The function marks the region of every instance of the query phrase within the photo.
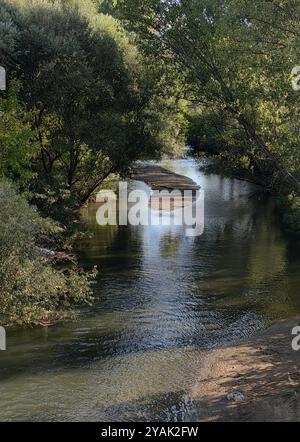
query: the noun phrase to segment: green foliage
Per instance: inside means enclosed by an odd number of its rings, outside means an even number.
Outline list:
[[[220,113],[211,111],[207,112],[201,109],[189,113],[188,118],[189,123],[187,137],[187,142],[195,153],[202,152],[213,155],[219,155],[224,148],[224,135],[227,126],[224,117]]]
[[[6,181],[0,181],[0,311],[1,323],[29,325],[41,321],[55,320],[74,316],[72,308],[75,304],[92,303],[92,293],[90,283],[95,274],[84,274],[77,268],[69,268],[62,270],[55,269],[47,259],[42,255],[38,246],[40,241],[47,235],[57,233],[60,229],[56,224],[49,220],[41,218],[37,211],[30,207],[23,197],[17,194],[13,186]]]
[[[72,195],[71,200],[75,205],[84,202],[110,172],[125,173],[132,162],[140,158],[159,156],[163,149],[178,149],[183,140],[179,122],[180,112],[176,102],[162,96],[163,82],[160,65],[155,66],[154,62],[147,63],[137,50],[130,37],[111,16],[98,13],[94,1],[61,1],[35,0],[30,2],[19,0],[4,0],[1,5],[0,31],[6,27],[11,29],[9,40],[0,43],[0,53],[5,65],[11,66],[9,74],[17,77],[22,82],[21,97],[28,109],[35,114],[34,129],[37,135],[36,139],[39,144],[40,154],[33,165],[33,170],[38,176],[37,188],[31,189],[40,194],[47,188],[67,188]]]
[[[37,145],[31,141],[34,140],[34,132],[32,129],[32,115],[24,110],[23,106],[19,103],[17,98],[18,86],[16,83],[12,83],[7,98],[0,97],[0,176],[17,180],[20,184],[24,184],[34,177],[30,163],[37,153]]]
[[[109,14],[113,16],[118,15],[117,2],[117,0],[95,0],[95,2],[98,7],[100,12],[105,14]]]
[[[298,195],[294,194],[290,194],[287,198],[278,198],[278,207],[283,225],[286,231],[290,233],[299,238],[300,238],[300,199]]]
[[[291,81],[291,68],[299,63],[299,31],[300,7],[298,2],[289,2],[261,0],[253,3],[245,0],[200,0],[170,1],[150,0],[141,2],[137,0],[119,0],[119,6],[129,29],[137,33],[144,51],[151,52],[169,61],[170,66],[179,63],[188,73],[189,90],[191,103],[200,110],[200,142],[207,134],[209,139],[214,138],[217,144],[219,136],[215,130],[208,130],[206,117],[210,114],[222,116],[226,125],[219,125],[221,130],[221,146],[234,161],[238,154],[241,158],[248,158],[249,168],[261,176],[266,187],[275,191],[287,193],[300,190],[299,123],[299,95],[293,91]]]

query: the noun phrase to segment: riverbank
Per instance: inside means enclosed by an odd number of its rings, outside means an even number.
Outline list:
[[[300,315],[293,320],[279,323],[260,335],[252,338],[242,343],[213,351],[209,359],[208,376],[200,378],[192,388],[189,395],[193,401],[199,403],[196,410],[201,410],[195,419],[199,421],[293,421],[300,421],[300,352],[292,351],[292,329],[300,323]]]
[[[20,326],[24,327],[38,325],[48,326],[77,317],[77,307],[84,305],[90,305],[93,300],[92,285],[96,276],[96,272],[85,272],[79,267],[75,256],[71,254],[71,240],[66,237],[64,229],[60,224],[49,218],[45,218],[32,206],[28,202],[24,195],[19,193],[13,184],[5,180],[0,180],[0,320],[1,326]]]
[[[214,157],[209,159],[204,157],[203,163],[201,167],[202,171],[207,174],[217,174],[228,178],[232,178],[246,182],[249,182],[257,186],[257,191],[266,196],[273,197],[275,204],[278,219],[284,232],[291,236],[294,240],[299,241],[300,237],[300,197],[295,193],[288,194],[284,193],[281,194],[279,190],[271,189],[266,187],[262,179],[257,175],[250,174],[247,169],[231,169],[231,167],[222,161]]]

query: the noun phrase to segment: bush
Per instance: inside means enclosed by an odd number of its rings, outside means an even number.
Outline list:
[[[74,317],[73,307],[78,304],[86,303],[90,304],[92,300],[92,292],[90,284],[96,272],[85,274],[77,268],[57,269],[41,253],[38,246],[41,239],[47,235],[56,233],[60,230],[58,225],[47,219],[43,219],[35,209],[29,205],[25,199],[19,194],[9,182],[0,180],[0,312],[1,324],[22,324],[29,325],[41,321],[50,321]]]
[[[278,198],[278,206],[283,224],[286,231],[294,236],[300,238],[300,200],[299,196],[294,193],[287,196],[289,197],[284,197]]]

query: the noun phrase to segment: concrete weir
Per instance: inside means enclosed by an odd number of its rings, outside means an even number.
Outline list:
[[[191,190],[196,191],[200,189],[200,186],[196,184],[193,180],[187,177],[173,172],[161,166],[157,165],[150,165],[138,164],[133,167],[133,171],[131,177],[132,179],[145,182],[146,184],[154,190],[161,190],[166,189],[171,191],[174,190],[178,190],[182,191],[187,190]]]

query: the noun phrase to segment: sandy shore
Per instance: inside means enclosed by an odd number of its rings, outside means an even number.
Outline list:
[[[300,323],[300,316],[293,320],[275,325],[261,335],[240,344],[213,351],[211,355],[205,375],[199,375],[199,380],[191,389],[189,396],[198,403],[197,410],[201,410],[194,418],[198,421],[300,421],[300,352],[292,350],[292,329]],[[234,397],[240,401],[235,400],[227,396],[233,393],[237,393]]]

